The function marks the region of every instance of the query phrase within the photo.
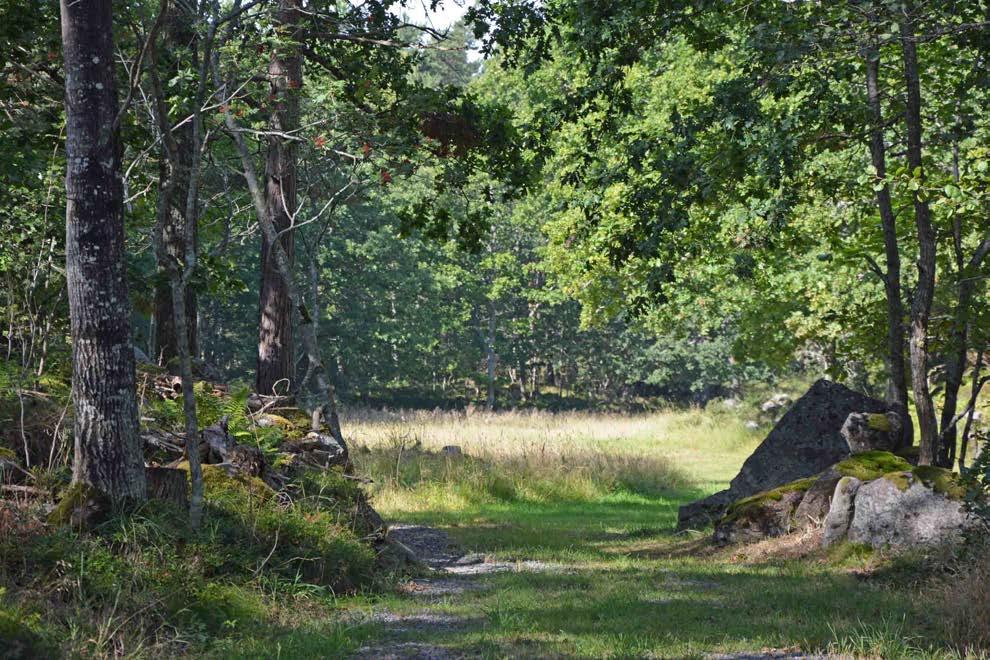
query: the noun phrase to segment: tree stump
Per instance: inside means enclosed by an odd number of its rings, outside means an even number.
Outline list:
[[[185,470],[161,467],[146,467],[147,499],[157,499],[171,502],[183,510],[188,509],[187,484],[187,474]]]

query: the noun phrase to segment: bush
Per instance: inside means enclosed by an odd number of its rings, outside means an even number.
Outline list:
[[[970,509],[990,522],[990,441],[986,441],[976,459],[970,467],[962,471],[962,482],[966,489],[965,501]]]

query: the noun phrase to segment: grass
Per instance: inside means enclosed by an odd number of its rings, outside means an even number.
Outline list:
[[[399,613],[434,611],[478,622],[460,629],[412,630],[401,638],[497,657],[702,657],[711,652],[752,652],[764,649],[820,650],[860,657],[957,657],[946,645],[945,625],[931,614],[936,601],[913,580],[899,578],[862,580],[858,574],[881,561],[873,552],[825,553],[813,550],[796,559],[770,549],[764,556],[713,549],[698,535],[674,535],[678,505],[723,488],[761,438],[728,414],[690,410],[619,416],[583,413],[515,413],[463,415],[452,413],[358,413],[345,418],[359,471],[374,479],[374,503],[387,519],[442,527],[467,549],[505,560],[540,559],[563,569],[549,572],[508,572],[479,577],[483,587],[432,602],[388,594],[352,606],[384,608]],[[459,445],[465,456],[448,458],[439,452],[446,445]]]
[[[808,551],[814,540],[789,539],[800,553],[772,544],[715,550],[701,534],[674,535],[678,506],[724,487],[765,433],[746,430],[738,411],[673,410],[632,415],[524,412],[488,413],[345,411],[343,422],[359,474],[370,477],[373,503],[387,519],[442,527],[466,548],[503,560],[540,560],[555,570],[490,574],[476,578],[480,588],[432,600],[411,597],[394,588],[393,576],[376,574],[369,549],[349,523],[356,482],[331,475],[301,481],[303,496],[288,506],[260,487],[209,473],[207,522],[197,534],[176,523],[181,515],[156,505],[113,516],[88,534],[36,526],[35,519],[0,503],[0,642],[0,656],[150,657],[281,658],[342,657],[362,646],[396,640],[394,630],[356,614],[384,609],[397,615],[431,613],[463,618],[467,626],[412,627],[397,637],[489,657],[704,657],[709,654],[798,648],[867,657],[958,657],[952,647],[978,657],[986,636],[979,614],[950,626],[942,613],[966,609],[958,604],[978,593],[985,603],[985,583],[970,579],[967,591],[929,588],[909,562],[864,581],[861,574],[884,564],[885,558],[857,546],[840,546],[827,553]],[[460,447],[460,454],[441,451],[450,444]]]

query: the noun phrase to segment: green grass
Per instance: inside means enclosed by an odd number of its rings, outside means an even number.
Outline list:
[[[712,652],[752,652],[767,648],[824,649],[861,656],[950,657],[939,649],[941,629],[916,586],[885,579],[862,581],[855,571],[879,561],[872,552],[818,553],[803,559],[736,557],[735,552],[710,549],[698,535],[674,535],[678,506],[724,486],[760,439],[730,417],[689,410],[618,418],[574,413],[554,416],[523,414],[465,417],[406,414],[404,419],[379,417],[351,420],[359,469],[375,480],[375,503],[387,519],[442,527],[466,548],[507,560],[540,560],[561,566],[562,571],[499,573],[476,578],[484,587],[432,602],[402,595],[383,595],[372,604],[398,613],[443,612],[476,622],[461,629],[410,631],[400,637],[491,656],[700,657]],[[512,482],[522,470],[530,487],[491,489],[492,474]],[[876,627],[877,613],[911,628],[911,637],[898,637],[894,626]],[[449,460],[432,452],[447,444],[459,444],[467,456]],[[604,454],[597,472],[585,468],[589,454]],[[643,479],[642,471],[659,469],[655,480]],[[634,476],[625,480],[619,473],[624,465]],[[561,485],[580,480],[582,488]]]
[[[520,413],[480,414],[350,412],[343,420],[359,473],[370,477],[373,503],[388,520],[442,527],[466,548],[503,560],[539,560],[554,570],[489,574],[474,578],[481,588],[430,600],[403,594],[390,576],[375,574],[369,549],[350,525],[356,482],[332,474],[301,479],[302,496],[286,506],[258,483],[236,481],[207,469],[208,511],[203,529],[193,534],[162,504],[114,516],[86,535],[66,528],[38,530],[0,514],[13,531],[0,538],[0,595],[0,639],[24,656],[135,657],[302,658],[346,656],[362,645],[415,641],[488,657],[704,657],[707,653],[799,648],[874,657],[949,657],[939,607],[910,561],[866,581],[857,574],[886,560],[858,546],[841,546],[797,560],[771,546],[751,551],[713,549],[699,533],[673,534],[678,506],[724,487],[764,434],[749,432],[730,411],[671,410],[637,415]],[[400,633],[359,615],[372,610],[406,614],[438,613],[465,619],[464,626],[414,627]],[[447,457],[439,449],[458,444],[464,455]]]

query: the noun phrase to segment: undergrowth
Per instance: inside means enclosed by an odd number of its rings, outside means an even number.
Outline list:
[[[116,512],[85,533],[66,527],[36,529],[30,534],[6,534],[0,541],[0,584],[5,585],[0,608],[0,638],[7,644],[4,655],[39,658],[40,649],[59,649],[59,654],[89,657],[158,656],[194,652],[227,656],[242,638],[262,656],[274,652],[284,638],[290,642],[299,626],[329,616],[338,595],[368,588],[375,582],[374,551],[360,538],[369,532],[355,523],[353,512],[357,497],[354,486],[335,472],[309,476],[302,485],[302,495],[292,503],[282,501],[266,486],[227,476],[222,469],[206,466],[207,510],[201,529],[192,532],[185,523],[185,513],[162,501],[149,501],[136,510]],[[329,650],[346,642],[346,637],[327,627],[321,638]],[[298,620],[293,611],[313,611],[313,616]]]

